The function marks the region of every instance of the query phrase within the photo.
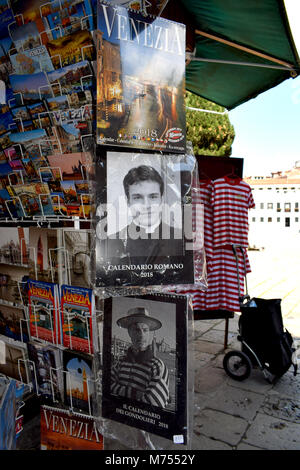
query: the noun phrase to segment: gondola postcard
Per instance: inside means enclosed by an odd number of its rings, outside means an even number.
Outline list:
[[[192,205],[188,203],[191,189],[191,174],[185,166],[185,155],[136,154],[129,152],[107,152],[104,156],[98,155],[96,167],[96,215],[97,219],[96,232],[96,287],[108,287],[183,284],[194,284],[193,249],[188,241],[193,235],[188,232],[192,226],[189,214]]]
[[[187,422],[187,296],[176,296],[169,294],[152,294],[147,296],[115,297],[104,300],[104,308],[102,407],[103,417],[161,436],[186,445]]]
[[[185,84],[185,25],[159,17],[147,16],[141,12],[118,5],[108,4],[102,0],[98,0],[98,23],[96,35],[97,51],[97,142],[101,144],[144,149],[152,149],[180,153],[185,151],[185,140],[186,134],[184,98]]]

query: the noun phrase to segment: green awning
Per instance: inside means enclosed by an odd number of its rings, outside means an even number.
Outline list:
[[[194,50],[189,56],[191,60],[186,69],[186,89],[230,110],[291,77],[297,76],[300,72],[300,61],[292,37],[283,0],[178,0],[185,11],[184,22],[187,26],[187,33],[193,32],[194,40]],[[169,0],[169,8],[175,0]]]

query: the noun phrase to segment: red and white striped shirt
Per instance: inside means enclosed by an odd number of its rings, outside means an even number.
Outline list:
[[[240,311],[239,296],[239,289],[237,268],[236,259],[233,252],[232,247],[224,247],[220,248],[215,248],[213,260],[211,261],[207,276],[208,289],[205,293],[205,310],[216,310],[220,309],[235,312]],[[240,291],[240,295],[244,295],[244,279],[247,273],[251,272],[251,269],[246,249],[243,249],[245,257],[245,264],[241,249],[237,249],[238,265],[239,269]]]
[[[248,183],[239,178],[232,178],[225,176],[214,181],[211,201],[213,208],[213,227],[214,247],[218,247],[235,244],[248,248],[248,210],[255,207],[251,188]]]

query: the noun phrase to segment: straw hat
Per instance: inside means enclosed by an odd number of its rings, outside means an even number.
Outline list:
[[[148,325],[151,332],[160,328],[161,328],[162,324],[157,318],[150,317],[149,313],[146,308],[142,307],[138,307],[136,308],[128,309],[127,316],[121,318],[116,322],[120,327],[127,328],[131,325],[135,323],[144,323]]]

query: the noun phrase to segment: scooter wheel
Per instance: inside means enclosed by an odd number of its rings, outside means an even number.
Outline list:
[[[242,381],[246,379],[250,376],[252,369],[252,365],[250,360],[246,354],[240,351],[230,351],[224,356],[223,363],[223,367],[228,376],[237,381]]]

